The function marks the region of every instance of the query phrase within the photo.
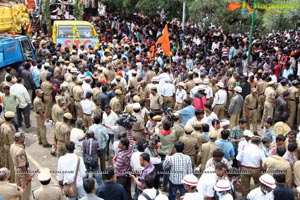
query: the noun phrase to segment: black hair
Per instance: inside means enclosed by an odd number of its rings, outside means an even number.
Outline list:
[[[212,127],[213,126],[216,124],[220,124],[220,121],[217,119],[213,119],[211,123],[212,123]]]
[[[281,134],[280,134],[276,136],[276,142],[281,141],[285,141],[285,136]]]
[[[225,168],[227,171],[228,167],[225,163],[221,162],[218,162],[215,166],[216,171],[217,170],[220,170],[224,168]]]
[[[145,177],[145,184],[147,188],[153,188],[155,183],[155,179],[153,175],[151,174],[147,174]]]
[[[71,141],[70,141],[66,143],[66,149],[69,153],[73,153],[75,149],[75,143]]]
[[[95,115],[93,119],[95,124],[100,124],[101,119],[99,115]]]
[[[285,183],[286,179],[286,177],[285,173],[274,173],[273,176],[276,182],[279,183]]]
[[[273,122],[272,118],[267,118],[265,122],[271,125],[272,127]]]
[[[247,121],[245,118],[241,118],[240,120],[239,118],[239,124],[243,124],[248,122]]]
[[[44,181],[40,181],[41,185],[47,185],[51,182],[51,178],[48,180]]]
[[[292,130],[288,132],[288,135],[292,135],[296,137],[297,135],[297,131],[293,130]]]
[[[184,143],[180,141],[176,141],[174,145],[175,148],[177,153],[182,153],[184,149]]]
[[[143,153],[139,156],[144,160],[148,162],[150,162],[150,158],[149,154],[148,154],[144,152],[145,153]]]
[[[91,98],[93,94],[91,92],[87,92],[86,95],[86,96],[87,99]]]
[[[137,142],[137,150],[140,152],[144,152],[145,148],[144,143],[145,142],[141,139],[140,138]]]
[[[265,136],[262,140],[262,143],[265,144],[271,141],[267,138]]]
[[[171,124],[169,120],[165,120],[163,124],[163,129],[167,131],[171,129]]]
[[[230,135],[230,131],[229,130],[225,130],[225,129],[221,131],[221,137],[223,140],[227,140],[228,139]]]
[[[122,137],[122,139],[121,137],[119,142],[123,144],[126,148],[127,150],[129,146],[129,144],[130,144],[128,139],[126,137]]]
[[[11,75],[7,75],[5,79],[6,79],[7,82],[11,82],[12,80],[12,76]]]
[[[283,113],[280,118],[282,120],[280,121],[284,121],[288,120],[289,116],[289,114],[285,113]]]
[[[199,115],[204,114],[204,110],[195,110],[195,114],[196,116]]]
[[[105,169],[104,177],[106,180],[110,180],[115,174],[114,172],[114,168],[110,167]]]
[[[281,146],[279,146],[276,148],[277,154],[278,156],[282,157],[286,152],[286,151],[285,147]]]
[[[191,105],[192,103],[190,99],[184,99],[184,101],[187,105]]]
[[[216,158],[219,158],[224,157],[224,153],[222,149],[216,149],[215,151],[214,149],[212,156]]]
[[[296,150],[297,148],[297,143],[295,142],[289,142],[288,147],[288,151],[292,152]]]
[[[210,103],[206,103],[205,102],[204,107],[211,110],[212,108],[212,104]]]
[[[202,125],[202,131],[205,132],[209,132],[209,128],[210,128],[208,124],[204,123]]]
[[[87,178],[83,180],[83,186],[86,193],[89,194],[92,192],[95,187],[95,180],[92,178]]]

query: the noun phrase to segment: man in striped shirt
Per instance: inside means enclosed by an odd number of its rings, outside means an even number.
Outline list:
[[[118,147],[120,150],[113,159],[114,166],[117,179],[117,182],[123,185],[126,191],[127,195],[127,199],[130,200],[132,199],[131,194],[131,179],[129,175],[130,171],[130,159],[133,152],[133,136],[131,131],[127,131],[127,137],[124,137],[120,139]]]

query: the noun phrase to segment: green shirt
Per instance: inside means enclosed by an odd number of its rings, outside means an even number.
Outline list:
[[[16,112],[17,107],[19,103],[17,103],[22,101],[22,99],[19,95],[11,93],[10,92],[9,96],[8,96],[4,94],[3,97],[4,112],[10,111],[15,112]]]

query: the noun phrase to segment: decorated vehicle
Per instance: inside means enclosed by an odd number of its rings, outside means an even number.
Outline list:
[[[65,20],[57,21],[59,20],[55,21],[54,22],[52,29],[52,40],[56,45],[60,43],[62,47],[66,47],[70,48],[74,45],[78,47],[83,44],[86,49],[87,49],[89,45],[93,46],[97,46],[98,42],[99,42],[98,37],[98,36],[94,27],[92,24],[86,21],[77,21]]]

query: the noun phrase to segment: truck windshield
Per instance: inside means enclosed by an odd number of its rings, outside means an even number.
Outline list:
[[[60,38],[73,38],[73,29],[72,25],[59,25],[58,28],[58,33],[57,37]],[[82,38],[89,38],[93,37],[92,35],[92,31],[90,26],[84,25],[76,25],[78,33],[81,39]],[[76,35],[75,35],[76,37],[78,36]]]
[[[21,42],[23,54],[26,58],[27,59],[33,59],[33,53],[32,49],[33,49],[30,42],[27,40],[22,40]]]

